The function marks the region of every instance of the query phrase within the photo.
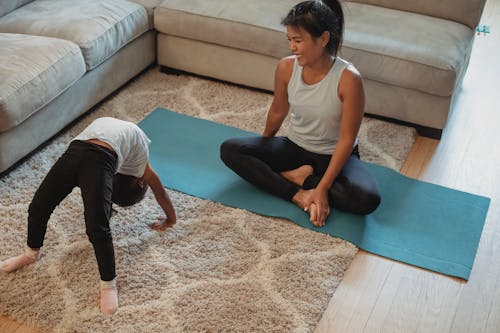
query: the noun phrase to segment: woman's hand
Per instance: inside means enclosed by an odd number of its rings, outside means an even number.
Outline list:
[[[164,231],[175,224],[175,221],[171,221],[164,217],[158,217],[157,220],[158,221],[151,224],[150,223],[150,227],[154,230],[159,231]]]
[[[310,220],[314,225],[318,227],[322,227],[326,224],[326,220],[330,212],[328,200],[328,192],[319,188],[313,190],[312,194],[307,203],[305,207],[305,211],[309,212],[310,216]]]

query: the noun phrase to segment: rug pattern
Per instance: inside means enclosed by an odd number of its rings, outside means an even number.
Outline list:
[[[92,248],[86,237],[83,225],[83,212],[79,189],[75,189],[55,210],[49,223],[42,260],[15,273],[0,275],[0,312],[21,323],[51,332],[312,332],[357,251],[351,243],[323,234],[304,229],[286,220],[262,216],[168,190],[178,215],[178,223],[166,232],[158,233],[148,228],[148,224],[162,214],[150,191],[141,203],[131,208],[118,208],[111,222],[115,247],[120,298],[120,310],[112,317],[102,317],[98,310],[98,273]],[[25,247],[27,209],[36,188],[71,139],[97,117],[110,116],[137,122],[158,106],[254,132],[262,132],[266,113],[272,100],[271,95],[222,83],[189,76],[166,75],[154,67],[129,83],[36,152],[0,180],[0,259],[17,254]],[[365,118],[360,133],[360,151],[364,160],[399,169],[402,165],[416,137],[414,129]]]

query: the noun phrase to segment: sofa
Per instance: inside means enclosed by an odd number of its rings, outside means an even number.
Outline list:
[[[89,0],[85,1],[63,0],[9,0],[0,2],[0,175],[126,82],[156,61],[165,72],[187,72],[272,92],[275,66],[280,58],[289,55],[287,39],[280,21],[298,0]],[[387,0],[343,1],[345,16],[345,35],[340,55],[354,64],[363,73],[366,96],[366,113],[373,116],[415,126],[422,135],[440,138],[467,67],[472,45],[485,0],[423,0],[409,1]]]
[[[366,98],[366,114],[413,126],[423,135],[435,138],[440,138],[467,67],[477,26],[486,0],[417,0],[413,1],[391,0],[356,0],[343,2],[345,18],[345,33],[340,56],[353,63],[363,75]],[[158,32],[158,63],[167,71],[180,70],[265,90],[272,91],[275,65],[279,59],[289,54],[287,39],[280,21],[298,0],[211,0],[164,0],[155,10],[155,27]]]
[[[0,172],[4,172],[112,92],[156,61],[156,33],[153,27],[153,11],[159,1],[147,0],[128,1],[122,0],[92,0],[80,1],[58,0],[9,0],[0,2]]]

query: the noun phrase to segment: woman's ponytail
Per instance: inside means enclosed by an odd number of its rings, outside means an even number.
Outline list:
[[[334,46],[334,54],[336,55],[341,46],[343,41],[344,25],[344,16],[342,7],[340,1],[336,0],[319,0],[322,2],[327,6],[328,6],[333,13],[336,19],[335,22],[336,23],[334,27],[335,31],[336,38],[332,40],[332,37],[330,40]],[[329,33],[332,34],[332,32]]]

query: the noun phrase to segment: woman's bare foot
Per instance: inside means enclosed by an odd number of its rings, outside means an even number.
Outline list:
[[[280,174],[286,179],[297,185],[302,186],[304,182],[307,177],[313,174],[313,170],[312,166],[308,165],[303,165],[295,169],[282,172]]]
[[[309,190],[306,190],[300,189],[294,196],[291,201],[296,204],[298,206],[303,209],[305,209],[307,204],[313,193],[313,189]]]
[[[4,261],[0,264],[0,269],[5,272],[9,273],[17,270],[25,266],[33,263],[40,259],[41,255],[40,251],[27,248],[25,252],[17,256],[9,258]]]

